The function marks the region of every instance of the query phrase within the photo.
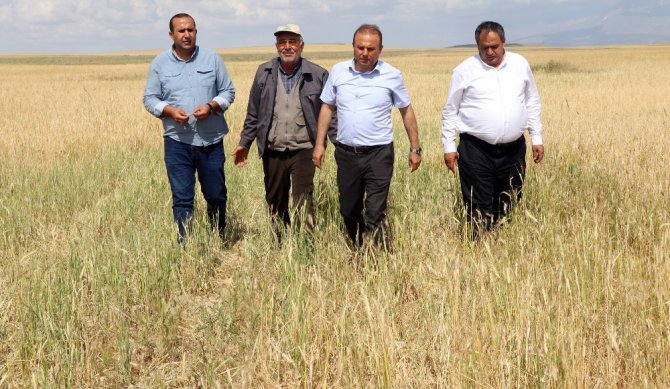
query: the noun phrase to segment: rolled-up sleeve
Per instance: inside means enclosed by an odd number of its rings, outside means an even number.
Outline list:
[[[213,99],[221,108],[222,112],[228,109],[234,101],[235,97],[235,90],[229,73],[222,59],[218,55],[216,61],[217,83],[217,95]]]
[[[162,100],[163,97],[158,68],[156,61],[154,60],[151,65],[148,73],[147,80],[143,97],[143,103],[146,110],[153,115],[157,117],[161,117],[164,107],[168,105],[168,104]]]

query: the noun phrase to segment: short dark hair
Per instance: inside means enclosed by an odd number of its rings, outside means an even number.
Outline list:
[[[382,33],[380,29],[377,25],[373,24],[362,24],[362,25],[358,27],[354,33],[352,40],[352,45],[354,42],[357,34],[362,32],[366,32],[370,33],[374,35],[378,35],[380,39],[380,45],[382,45]]]
[[[475,31],[475,40],[478,45],[479,41],[479,38],[482,32],[488,31],[492,31],[497,33],[503,43],[505,42],[505,34],[504,29],[502,25],[496,22],[492,21],[484,21],[478,25]]]
[[[171,17],[170,21],[169,22],[169,28],[172,33],[174,28],[173,24],[173,20],[175,19],[182,18],[189,18],[193,20],[194,26],[195,28],[195,22],[194,18],[190,15],[186,13],[178,13]]]

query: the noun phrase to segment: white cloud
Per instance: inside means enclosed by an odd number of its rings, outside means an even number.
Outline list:
[[[0,6],[0,22],[4,23],[9,21],[11,18],[12,13],[12,9],[10,4],[3,4],[1,5]]]
[[[41,1],[17,0],[12,3],[14,13],[18,22],[33,24],[51,24],[67,22],[73,20],[76,16],[76,4],[66,0],[55,0]]]
[[[195,9],[207,12],[198,18],[216,19],[227,24],[238,25],[253,25],[261,23],[276,24],[286,20],[294,20],[306,17],[313,14],[324,14],[349,3],[352,9],[356,4],[366,3],[372,0],[362,0],[358,2],[347,0],[331,4],[318,0],[301,0],[297,1],[285,0],[252,0],[248,1],[234,0],[225,0],[221,2],[194,2]]]
[[[468,8],[472,8],[474,9],[481,8],[494,3],[492,0],[397,0],[394,5],[393,8],[395,12],[401,12],[404,14],[423,14],[435,10],[448,10]]]
[[[167,24],[170,17],[177,12],[187,12],[195,17],[200,31],[201,43],[217,47],[264,44],[268,42],[268,30],[281,23],[294,22],[299,23],[315,42],[340,42],[349,39],[349,30],[362,22],[375,22],[388,30],[389,44],[442,46],[471,40],[470,26],[488,17],[494,17],[517,35],[531,36],[601,26],[609,33],[616,33],[617,27],[629,33],[636,29],[642,32],[664,34],[670,17],[668,9],[669,0],[638,0],[631,2],[620,0],[511,0],[504,2],[491,0],[190,0],[0,0],[0,31],[12,37],[2,51],[100,51],[164,47],[168,45]]]
[[[128,0],[118,0],[99,3],[90,0],[88,1],[80,1],[80,6],[78,10],[78,14],[81,20],[91,20],[108,25],[113,24],[118,24],[125,25],[145,22],[156,17],[155,6],[155,2],[144,2]]]
[[[65,24],[75,22],[93,22],[97,24],[123,24],[146,21],[154,17],[153,1],[145,2],[126,0],[105,1],[83,0],[74,1],[68,0],[44,0],[35,2],[30,0],[16,0],[11,3],[0,7],[0,10],[13,14],[16,18],[11,22],[17,26],[24,24],[36,25],[47,24]]]

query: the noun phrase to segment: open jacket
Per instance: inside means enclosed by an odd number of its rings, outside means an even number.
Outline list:
[[[255,138],[257,143],[259,154],[262,157],[267,147],[267,140],[272,122],[279,68],[279,58],[277,57],[258,66],[250,92],[246,116],[240,140],[239,145],[249,149]],[[301,64],[302,78],[295,87],[299,87],[299,96],[305,121],[309,134],[311,142],[315,143],[317,128],[317,123],[321,104],[320,95],[328,77],[328,72],[323,68],[303,58]],[[336,115],[334,114],[328,129],[328,135],[331,140],[335,139],[337,125],[336,120]]]

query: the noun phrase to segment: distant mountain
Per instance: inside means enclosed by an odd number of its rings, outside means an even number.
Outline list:
[[[475,44],[463,44],[459,45],[450,46],[447,48],[477,48],[477,45]],[[523,44],[515,43],[509,43],[505,45],[507,46],[505,47],[516,47],[523,46]]]
[[[551,34],[535,35],[513,40],[514,43],[519,43],[527,45],[572,46],[608,45],[621,44],[641,44],[670,43],[670,35],[666,34],[612,34],[605,31],[600,25],[596,27],[574,30]]]
[[[524,37],[512,40],[508,38],[507,47],[534,45],[553,46],[589,46],[606,45],[629,44],[649,44],[670,43],[670,34],[614,34],[606,32],[600,25],[596,27],[573,30],[550,34],[541,34]],[[463,44],[451,46],[449,48],[476,48],[476,44]]]

